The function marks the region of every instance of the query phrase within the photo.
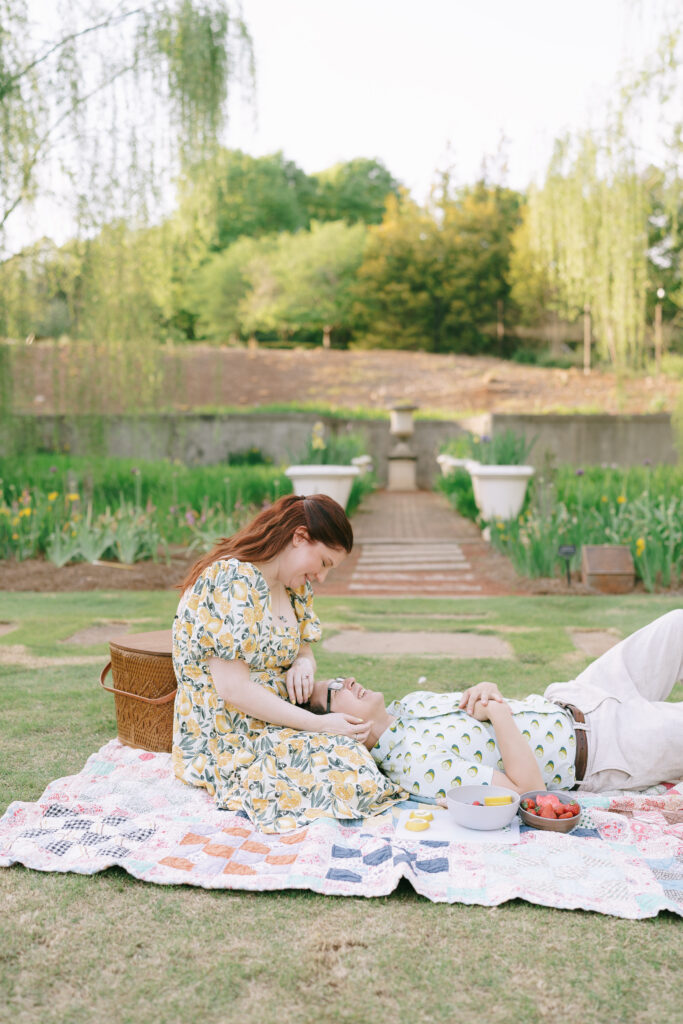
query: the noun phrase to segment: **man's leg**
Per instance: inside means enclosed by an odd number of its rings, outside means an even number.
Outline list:
[[[662,781],[674,781],[683,777],[683,703],[670,703],[666,700],[677,681],[683,677],[683,609],[666,614],[622,641],[590,665],[573,682],[549,685],[545,694],[548,699],[566,700],[585,710],[588,729],[588,767],[582,791],[598,791],[608,788],[630,789],[643,787]]]
[[[576,678],[575,683],[596,687],[621,700],[627,700],[639,695],[649,702],[663,701],[668,697],[677,681],[683,678],[683,609],[677,609],[666,614],[626,638],[591,664]]]
[[[662,782],[680,782],[683,778],[683,702],[650,702],[640,698],[625,701],[607,700],[586,716],[589,727],[589,763],[584,784],[579,787],[583,791],[597,792],[607,789],[640,789]]]

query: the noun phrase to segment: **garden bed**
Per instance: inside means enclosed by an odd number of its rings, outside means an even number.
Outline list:
[[[438,487],[449,499],[459,513],[489,528],[492,546],[510,559],[519,573],[532,578],[544,577],[559,570],[558,547],[566,545],[575,548],[570,565],[575,574],[579,571],[583,545],[625,545],[631,550],[637,577],[647,590],[677,590],[683,583],[683,469],[671,466],[647,466],[618,469],[596,467],[580,468],[546,466],[532,481],[522,513],[509,521],[497,520],[484,524],[475,503],[470,474],[462,469],[456,469],[438,481]]]

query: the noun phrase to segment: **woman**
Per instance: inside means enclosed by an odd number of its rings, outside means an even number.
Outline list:
[[[325,495],[283,496],[236,534],[221,541],[191,569],[182,584],[183,593],[173,625],[173,656],[178,685],[175,707],[173,762],[176,776],[189,784],[206,788],[221,808],[244,811],[262,831],[286,831],[322,816],[350,819],[380,813],[403,794],[380,774],[364,745],[369,727],[357,716],[341,713],[317,715],[299,706],[311,696],[316,665],[310,645],[321,637],[320,623],[313,610],[311,581],[322,581],[346,556],[353,544],[352,528],[341,506]]]

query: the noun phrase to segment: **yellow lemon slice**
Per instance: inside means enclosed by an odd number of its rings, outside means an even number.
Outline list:
[[[495,796],[485,797],[484,802],[485,806],[492,806],[508,804],[513,802],[513,797],[510,795],[503,796]]]
[[[417,818],[409,819],[405,825],[406,830],[418,832],[429,829],[430,825],[429,821],[423,820]]]

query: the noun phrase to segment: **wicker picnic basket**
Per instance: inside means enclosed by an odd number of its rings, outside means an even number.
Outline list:
[[[124,745],[156,752],[170,752],[172,748],[174,701],[177,685],[172,660],[172,635],[170,630],[151,632],[121,636],[109,641],[111,659],[100,674],[100,684],[106,690],[114,694],[118,737]],[[113,686],[105,686],[105,678],[111,669]]]

